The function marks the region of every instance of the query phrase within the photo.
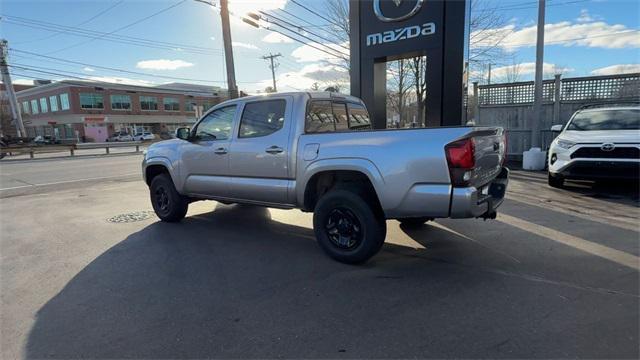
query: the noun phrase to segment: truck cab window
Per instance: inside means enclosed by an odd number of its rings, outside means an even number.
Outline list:
[[[284,124],[284,116],[286,105],[286,101],[282,99],[270,100],[247,103],[244,108],[240,124],[239,135],[240,138],[246,138],[267,136],[281,129]]]
[[[312,133],[335,132],[335,123],[333,114],[331,101],[312,101],[309,105],[306,119],[305,130],[308,133]]]
[[[208,114],[197,126],[195,133],[196,139],[200,141],[225,140],[229,139],[236,110],[236,105],[234,105],[215,110]]]
[[[332,106],[333,110],[334,117],[336,122],[336,131],[349,131],[347,112],[346,103],[333,102]]]
[[[348,103],[349,119],[349,128],[356,131],[361,130],[372,130],[371,123],[368,112],[362,105],[353,103]]]

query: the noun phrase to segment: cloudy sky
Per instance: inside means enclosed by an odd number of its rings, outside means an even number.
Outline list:
[[[216,9],[193,0],[106,0],[102,1],[26,0],[2,0],[1,36],[7,39],[11,48],[10,59],[16,82],[29,82],[31,78],[86,78],[143,84],[159,84],[171,82],[191,82],[225,87],[225,79],[220,18]],[[640,2],[635,0],[610,1],[604,0],[547,0],[545,72],[550,75],[560,71],[565,76],[583,76],[640,71]],[[255,29],[232,16],[232,35],[237,79],[240,89],[253,93],[271,84],[271,72],[262,56],[272,53],[281,53],[277,74],[279,90],[307,89],[315,82],[327,84],[345,76],[340,68],[322,60],[334,61],[336,52],[346,52],[343,44],[303,44],[266,29]],[[504,36],[502,47],[509,57],[494,66],[493,75],[496,80],[505,76],[511,63],[518,63],[521,81],[532,78],[535,56],[536,0],[496,1],[497,11],[507,20],[502,26],[491,30]],[[326,0],[230,0],[233,13],[238,16],[249,11],[263,10],[302,27],[301,34],[306,30],[322,36],[329,23],[326,14]],[[329,46],[329,55],[313,47]]]

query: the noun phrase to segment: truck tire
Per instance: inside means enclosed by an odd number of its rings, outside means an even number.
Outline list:
[[[548,185],[555,188],[563,188],[564,186],[564,179],[563,177],[559,175],[555,176],[552,176],[551,173],[548,173]]]
[[[409,227],[416,227],[420,226],[429,221],[433,220],[433,218],[427,217],[416,217],[412,218],[402,218],[397,220],[403,225]]]
[[[169,174],[163,173],[153,178],[150,187],[150,197],[153,208],[159,219],[165,222],[175,222],[179,221],[185,217],[187,212],[189,203],[188,199],[177,192]]]
[[[336,189],[321,197],[315,207],[313,219],[314,230],[318,243],[325,253],[334,259],[341,262],[351,264],[363,263],[376,254],[383,245],[386,235],[386,221],[380,212],[376,211],[373,204],[367,200],[365,195],[359,195],[351,191]]]

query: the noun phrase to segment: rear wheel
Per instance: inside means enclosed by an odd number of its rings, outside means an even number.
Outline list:
[[[175,222],[179,221],[185,217],[188,209],[189,200],[178,193],[169,175],[164,173],[153,178],[150,187],[150,196],[153,208],[156,214],[162,221],[169,222]]]
[[[410,227],[416,227],[420,226],[429,221],[433,220],[433,218],[427,217],[416,217],[412,218],[406,218],[398,219],[398,220],[402,225]]]
[[[559,175],[555,175],[555,176],[550,173],[548,173],[548,182],[549,186],[556,188],[563,188],[564,186],[564,179],[563,177]]]
[[[363,263],[376,254],[383,245],[386,235],[386,221],[380,212],[376,211],[373,205],[366,199],[366,195],[360,195],[347,190],[332,190],[321,198],[315,207],[313,221],[315,234],[320,246],[330,257],[341,262],[352,264]]]

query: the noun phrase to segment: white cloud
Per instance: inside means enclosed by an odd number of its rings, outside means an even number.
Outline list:
[[[535,74],[535,62],[529,62],[525,63],[522,63],[515,65],[504,66],[495,68],[492,69],[492,77],[497,78],[502,78],[506,77],[510,74],[517,72],[518,75],[523,76]],[[543,65],[543,72],[547,77],[551,76],[555,74],[565,74],[574,71],[575,69],[567,67],[563,67],[555,64],[545,63]]]
[[[332,63],[336,63],[342,61],[339,57],[340,54],[346,54],[342,56],[348,57],[348,50],[337,44],[328,44],[310,43],[301,46],[293,50],[291,54],[298,62],[311,62],[326,61]],[[348,48],[348,44],[341,44],[347,48]],[[331,49],[327,49],[328,46]],[[318,50],[323,49],[324,51]]]
[[[249,49],[254,50],[259,50],[261,49],[252,44],[247,43],[237,42],[233,41],[232,44],[233,47],[237,47]]]
[[[15,85],[33,85],[33,80],[27,79],[16,79],[11,82]]]
[[[640,73],[640,64],[616,64],[618,65],[613,65],[606,67],[596,69],[590,72],[593,75],[610,75],[630,73]]]
[[[266,11],[267,10],[283,9],[288,1],[286,0],[234,0],[229,2],[229,10],[236,15],[242,15],[260,10]]]
[[[595,21],[595,18],[590,15],[588,10],[586,9],[582,9],[579,16],[576,20],[577,22],[582,23]]]
[[[95,70],[93,68],[89,67],[84,67],[82,70],[86,72],[94,72]]]
[[[345,69],[335,65],[329,65],[322,63],[315,63],[306,65],[301,69],[297,71],[291,71],[279,74],[277,77],[277,85],[280,91],[296,89],[307,90],[316,82],[322,87],[332,84],[340,84],[344,88],[349,86],[349,78],[348,73]],[[258,89],[262,90],[268,86],[272,86],[272,79],[265,79],[258,85]]]
[[[195,64],[182,60],[176,60],[159,59],[155,60],[149,60],[139,61],[135,66],[140,69],[163,70],[175,70],[181,68],[190,67]]]
[[[97,76],[93,76],[88,78],[91,79],[89,80],[104,82],[122,84],[134,85],[145,86],[156,85],[153,81],[142,80],[123,77],[111,77]]]
[[[281,34],[273,32],[270,32],[269,34],[262,38],[262,41],[268,43],[291,43],[294,41],[293,40]]]
[[[617,24],[613,25],[600,21],[596,22],[576,23],[566,21],[545,25],[545,45],[580,46],[595,48],[635,48],[640,47],[640,30],[630,29],[623,25]],[[525,27],[518,29],[512,24],[502,28],[488,29],[496,36],[486,36],[476,33],[471,35],[480,38],[489,38],[486,42],[478,41],[473,45],[477,47],[492,46],[495,38],[505,36],[500,46],[509,51],[522,47],[532,47],[536,45],[536,35],[537,29],[535,25]]]

